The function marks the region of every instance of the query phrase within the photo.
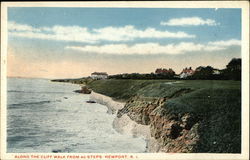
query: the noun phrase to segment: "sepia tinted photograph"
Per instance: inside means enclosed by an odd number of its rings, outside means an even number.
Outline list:
[[[5,3],[4,10],[6,14],[0,18],[4,26],[1,32],[4,40],[1,56],[1,65],[5,70],[1,74],[1,80],[5,87],[1,89],[1,107],[2,133],[1,141],[5,141],[0,150],[13,159],[146,159],[148,155],[155,155],[155,159],[168,159],[169,154],[196,155],[194,154],[235,155],[230,158],[249,154],[246,150],[248,135],[243,136],[243,129],[248,127],[248,123],[243,123],[248,115],[249,99],[244,98],[249,92],[248,78],[249,72],[248,68],[249,62],[249,51],[246,52],[246,40],[243,23],[244,19],[243,13],[250,11],[242,7],[244,2],[240,3],[234,7],[218,7],[214,5],[207,7],[168,7],[167,3],[158,7],[141,5],[130,7],[128,2],[123,6],[94,6],[81,3],[67,6],[66,2],[57,6],[52,4],[28,6],[28,3]],[[75,152],[75,157],[68,156]]]

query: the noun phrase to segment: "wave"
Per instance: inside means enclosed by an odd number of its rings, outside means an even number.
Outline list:
[[[8,92],[22,92],[22,93],[26,91],[13,90],[8,90]]]
[[[18,108],[18,106],[30,105],[43,104],[50,103],[53,101],[41,101],[37,102],[29,102],[21,103],[13,104],[9,104],[8,107],[10,109],[14,108]]]
[[[47,93],[45,94],[49,93],[53,94],[54,93],[59,94],[63,94],[67,93],[67,94],[71,93],[70,91],[69,93],[67,92],[48,92],[44,91],[46,92],[41,91],[43,92],[35,91],[27,91],[13,90],[9,90],[6,92],[12,93],[10,92],[24,93]],[[72,92],[72,93],[73,93],[74,92]]]
[[[67,147],[60,149],[52,149],[52,151],[50,152],[55,153],[70,153],[72,149],[71,149]]]

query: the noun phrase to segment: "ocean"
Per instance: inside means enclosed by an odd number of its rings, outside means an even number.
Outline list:
[[[7,152],[10,153],[90,153],[143,153],[146,149],[146,143],[143,138],[135,137],[118,133],[113,127],[112,123],[116,115],[107,114],[107,107],[103,105],[95,103],[86,103],[90,96],[73,92],[74,90],[78,90],[80,86],[68,83],[50,82],[50,80],[42,79],[7,78]]]

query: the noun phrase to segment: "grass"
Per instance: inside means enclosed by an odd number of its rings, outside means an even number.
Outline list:
[[[227,153],[240,153],[241,145],[241,93],[239,89],[227,88],[208,88],[204,89],[201,89],[174,99],[168,100],[165,106],[171,113],[176,114],[180,114],[189,113],[201,120],[200,125],[198,131],[201,139],[197,147],[197,152]]]
[[[189,113],[198,119],[200,124],[198,130],[200,136],[200,140],[197,146],[196,152],[217,153],[241,153],[241,82],[239,81],[204,80],[194,80],[178,81],[178,83],[169,84],[175,81],[163,80],[116,80],[113,79],[109,80],[99,80],[88,83],[88,86],[97,92],[112,97],[117,100],[125,101],[134,96],[137,95],[148,97],[166,97],[170,98],[165,104],[165,108],[168,112],[166,113],[179,114]]]
[[[179,90],[184,89],[188,89],[195,90],[202,89],[206,88],[211,90],[220,88],[224,89],[240,89],[240,83],[239,81],[235,81],[203,80],[195,80],[177,81],[179,83],[168,84],[175,81],[173,80],[122,80],[110,79],[108,80],[99,80],[88,83],[87,85],[95,91],[102,94],[112,97],[115,99],[122,100],[127,100],[132,97],[136,95],[139,95],[149,97],[167,97],[172,95]]]
[[[111,97],[117,100],[124,101],[125,101],[134,96],[138,94],[140,89],[152,84],[165,82],[167,81],[159,80],[98,80],[87,84],[87,86],[97,92]]]

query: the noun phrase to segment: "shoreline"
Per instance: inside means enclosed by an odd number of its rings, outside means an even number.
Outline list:
[[[159,151],[159,147],[158,143],[155,138],[151,137],[150,127],[149,125],[145,125],[139,124],[132,120],[126,115],[128,114],[124,114],[119,118],[116,116],[113,121],[113,127],[117,132],[121,134],[125,134],[137,137],[141,137],[145,140],[146,144],[145,152],[149,153],[150,152],[157,152]],[[118,110],[123,108],[124,107],[126,103],[124,102],[118,102],[112,99],[111,97],[100,94],[93,91],[92,91],[90,95],[89,99],[94,101],[100,104],[105,105],[108,109],[107,113],[110,114],[115,114],[117,115]]]
[[[86,85],[87,89],[94,91],[89,97],[97,102],[106,106],[108,110],[107,113],[116,115],[112,118],[113,124],[113,128],[118,132],[122,134],[128,134],[135,137],[142,137],[146,142],[146,149],[142,152],[153,153],[201,153],[205,152],[224,153],[239,153],[240,139],[239,129],[240,109],[240,86],[239,82],[225,81],[187,81],[180,85],[171,85],[166,81],[153,81],[137,80],[133,81],[115,80],[95,81]],[[222,127],[220,122],[225,119],[228,119],[227,125]],[[222,100],[226,100],[233,103],[229,105],[222,104]],[[227,147],[228,143],[221,142],[221,139],[226,139],[232,147]],[[233,127],[238,132],[229,132],[228,129]],[[229,117],[236,116],[236,122]],[[218,110],[222,111],[226,114],[221,114]],[[126,103],[118,100],[127,100]],[[233,140],[229,137],[237,137]],[[126,84],[126,88],[121,86]],[[211,84],[216,87],[211,88]],[[209,136],[213,134],[217,136]],[[212,149],[210,146],[214,146]]]
[[[108,113],[112,114],[116,114],[118,110],[123,108],[125,104],[125,102],[119,102],[115,101],[110,97],[97,93],[93,91],[91,91],[91,93],[89,97],[90,100],[93,100],[98,103],[104,105],[108,108]]]

